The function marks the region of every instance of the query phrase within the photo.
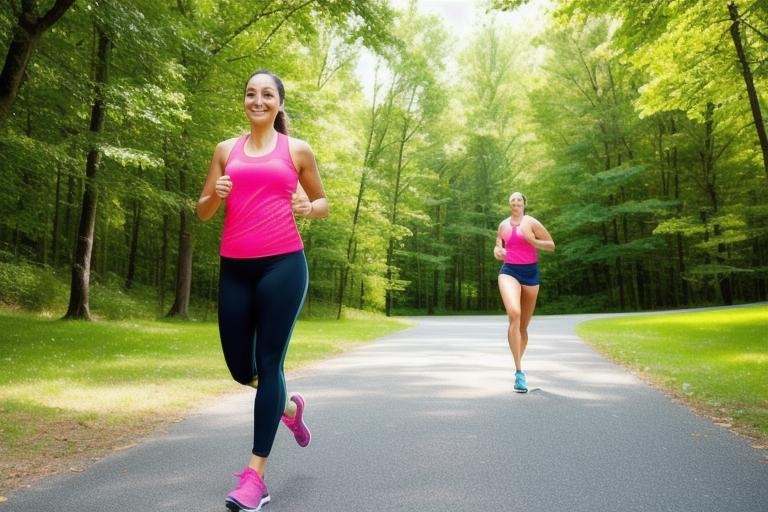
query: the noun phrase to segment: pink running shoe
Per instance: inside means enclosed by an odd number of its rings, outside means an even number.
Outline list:
[[[311,441],[311,433],[307,426],[303,420],[303,411],[305,407],[305,403],[303,397],[298,393],[294,393],[289,399],[296,404],[297,408],[294,418],[290,418],[284,414],[282,415],[281,420],[293,433],[296,441],[300,447],[307,447]]]
[[[271,500],[266,486],[261,476],[254,470],[250,467],[246,467],[241,473],[234,475],[240,478],[239,482],[235,489],[225,498],[225,503],[228,509],[234,512],[255,512],[261,510],[263,506]]]

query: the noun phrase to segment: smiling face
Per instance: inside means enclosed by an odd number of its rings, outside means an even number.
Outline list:
[[[513,214],[523,214],[525,209],[526,203],[527,202],[526,198],[521,192],[515,192],[510,195],[509,202],[511,210]]]
[[[283,102],[278,84],[272,76],[260,73],[252,76],[249,80],[246,86],[244,98],[244,108],[246,115],[250,122],[260,124],[265,123],[272,126],[276,117],[283,107]]]

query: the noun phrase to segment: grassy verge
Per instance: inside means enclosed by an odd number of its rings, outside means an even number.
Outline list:
[[[158,321],[92,322],[64,321],[0,310],[0,481],[0,495],[39,476],[64,470],[78,471],[110,451],[130,446],[137,437],[181,416],[220,394],[240,389],[230,378],[223,361],[216,323]],[[296,327],[286,363],[287,370],[339,353],[352,346],[403,328],[405,323],[377,317],[343,320],[301,320]]]
[[[760,445],[768,445],[768,305],[646,316],[631,316],[606,320],[594,320],[578,325],[577,334],[607,356],[637,373],[700,412],[713,418],[716,423],[757,440]]]

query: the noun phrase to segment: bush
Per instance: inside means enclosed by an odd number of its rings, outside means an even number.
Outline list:
[[[35,311],[39,311],[56,306],[64,296],[65,286],[57,277],[55,271],[47,267],[37,267],[27,263],[16,263],[0,262],[0,302],[7,306],[18,307]]]
[[[96,278],[93,274],[89,294],[89,305],[93,315],[111,320],[143,319],[153,319],[159,317],[158,305],[154,290],[140,286],[135,286],[131,291],[126,291],[123,287],[123,279],[112,273]]]
[[[536,311],[537,314],[573,314],[598,313],[603,313],[611,311],[609,305],[610,301],[607,295],[603,294],[596,294],[592,296],[562,295],[555,300],[547,301],[540,296]]]

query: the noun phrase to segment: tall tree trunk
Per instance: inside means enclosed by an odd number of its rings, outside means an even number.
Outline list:
[[[337,319],[341,318],[348,279],[349,271],[355,262],[355,249],[357,245],[357,229],[362,206],[362,202],[366,189],[368,174],[370,170],[375,164],[381,149],[383,139],[387,132],[389,117],[388,113],[392,105],[392,97],[389,98],[389,102],[383,116],[384,127],[377,125],[381,112],[377,110],[377,99],[379,87],[375,85],[371,102],[370,117],[370,124],[367,136],[366,148],[355,209],[352,221],[352,227],[347,245],[346,262],[341,271],[337,300]]]
[[[128,261],[125,285],[126,290],[132,287],[135,276],[139,233],[141,214],[141,205],[139,200],[135,200],[133,206],[132,223],[129,244],[129,250]]]
[[[159,291],[159,295],[158,299],[159,303],[159,315],[165,310],[166,281],[167,277],[168,257],[170,243],[168,234],[170,229],[170,218],[168,214],[163,214],[163,227],[160,254],[157,271],[157,280]]]
[[[90,320],[89,299],[89,284],[97,201],[97,187],[95,181],[101,158],[101,152],[97,145],[90,149],[87,156],[85,188],[83,196],[81,213],[72,267],[70,297],[68,309],[64,317],[66,319],[81,319]],[[94,73],[95,80],[94,101],[91,110],[90,132],[97,134],[103,131],[105,121],[106,107],[104,96],[104,88],[107,82],[108,62],[110,47],[110,42],[107,36],[101,29],[97,27],[97,54]]]
[[[394,240],[390,238],[387,249],[386,260],[386,278],[387,286],[385,294],[385,316],[390,317],[393,303],[393,288],[392,284],[393,276],[392,266],[393,264]]]
[[[49,10],[41,16],[37,15],[38,6],[35,0],[21,1],[21,9],[13,31],[3,67],[0,73],[0,122],[7,117],[19,92],[31,56],[38,46],[43,33],[55,23],[73,4],[75,0],[57,0]]]
[[[175,300],[166,316],[187,319],[191,288],[192,264],[192,248],[191,233],[189,229],[189,215],[183,208],[180,213],[179,240],[175,293]]]
[[[165,310],[165,304],[168,269],[168,263],[170,243],[169,237],[171,220],[167,210],[163,215],[163,220],[161,241],[160,256],[158,261],[157,274],[157,280],[159,292],[158,296],[159,306],[158,311],[161,316]],[[171,192],[171,179],[170,172],[166,164],[166,170],[164,174],[164,187],[167,192]]]
[[[191,292],[192,266],[192,241],[190,227],[190,216],[186,206],[182,204],[179,214],[179,229],[175,291],[175,300],[166,316],[188,319],[188,309]],[[179,193],[181,197],[187,197],[187,186],[186,179],[188,171],[186,167],[187,160],[183,154],[179,171]],[[186,128],[182,135],[185,148],[188,138]]]
[[[393,287],[394,271],[393,273],[395,241],[390,235],[387,252],[386,261],[386,276],[388,285],[386,290],[385,303],[385,314],[387,317],[391,316],[393,304]],[[396,226],[398,221],[398,213],[400,193],[400,187],[403,169],[403,151],[406,139],[404,137],[400,143],[400,156],[397,164],[392,203],[392,209],[390,217],[391,226]],[[407,128],[407,124],[402,132],[405,133]]]
[[[51,229],[51,233],[52,237],[51,242],[51,262],[55,268],[58,264],[58,241],[60,225],[61,183],[61,179],[62,175],[60,166],[57,166],[56,171],[56,179],[54,205],[54,214]]]
[[[337,313],[336,318],[341,319],[344,301],[344,296],[348,278],[349,269],[354,263],[354,257],[353,250],[355,246],[356,238],[356,233],[362,204],[362,200],[364,195],[368,170],[367,166],[364,166],[362,170],[360,184],[357,197],[355,209],[353,214],[352,227],[347,245],[346,257],[346,261],[341,271],[339,286],[337,297]]]
[[[733,40],[736,51],[745,83],[755,126],[762,153],[765,174],[768,178],[768,137],[763,119],[757,91],[756,91],[752,74],[742,42],[740,30],[741,21],[735,1],[728,4],[729,13],[732,23],[730,29],[731,36]]]

